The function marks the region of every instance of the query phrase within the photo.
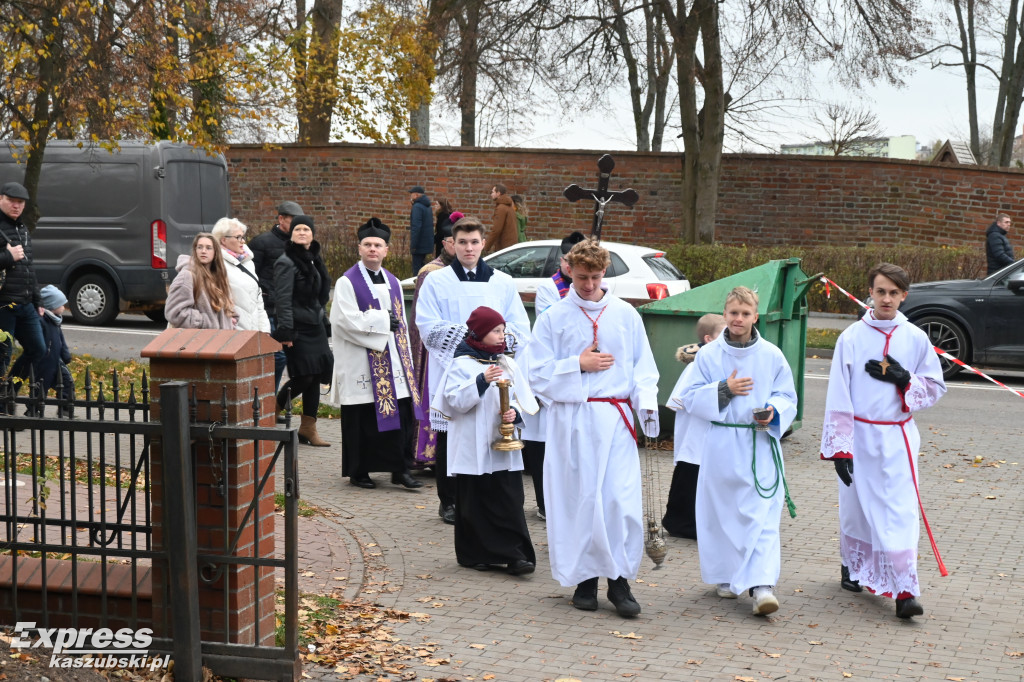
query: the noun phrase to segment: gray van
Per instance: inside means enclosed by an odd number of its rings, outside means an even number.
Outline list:
[[[102,326],[113,320],[120,311],[142,311],[155,320],[162,320],[167,287],[173,277],[178,254],[188,253],[196,233],[210,230],[218,219],[229,215],[229,189],[226,158],[182,143],[160,142],[121,142],[112,152],[97,142],[49,141],[46,146],[37,197],[41,217],[32,235],[35,271],[40,284],[56,284],[68,295],[70,311],[77,322]],[[24,180],[24,155],[20,142],[0,143],[0,183]]]

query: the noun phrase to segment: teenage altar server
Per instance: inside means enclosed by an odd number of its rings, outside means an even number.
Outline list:
[[[509,275],[491,268],[481,257],[485,242],[483,225],[476,217],[464,216],[452,226],[456,258],[447,266],[429,273],[423,281],[416,307],[416,324],[423,344],[428,350],[428,381],[429,395],[435,395],[441,378],[467,332],[466,321],[475,308],[486,306],[498,311],[505,321],[507,334],[514,339],[520,351],[530,340],[529,319],[513,280]],[[437,490],[440,504],[439,514],[446,523],[455,523],[455,490],[447,474],[447,423],[431,414],[431,424],[436,433],[435,469]]]
[[[563,586],[577,586],[571,602],[580,610],[596,610],[599,577],[608,578],[608,597],[621,617],[634,617],[642,610],[630,591],[629,581],[636,577],[643,552],[641,471],[634,428],[634,410],[638,411],[644,433],[654,438],[658,433],[657,370],[642,321],[633,307],[609,293],[601,281],[610,262],[610,254],[592,237],[574,246],[567,256],[573,285],[564,299],[537,317],[533,339],[525,353],[530,386],[548,408],[544,477],[549,551],[553,577]]]
[[[919,536],[919,497],[916,472],[920,437],[912,413],[934,405],[946,391],[938,358],[926,334],[897,310],[909,292],[909,275],[900,267],[882,262],[868,273],[868,285],[874,307],[839,336],[833,357],[827,394],[820,457],[833,461],[840,481],[839,497],[841,588],[859,593],[865,587],[877,594],[896,598],[896,615],[902,619],[923,614],[923,607],[915,598],[921,594],[917,569],[917,551]]]
[[[768,615],[780,607],[774,589],[782,569],[779,530],[783,501],[786,496],[781,448],[778,442],[796,416],[797,398],[791,370],[781,350],[761,337],[754,326],[758,318],[758,295],[746,287],[735,287],[726,297],[724,316],[727,326],[721,335],[699,351],[681,390],[683,407],[696,423],[711,424],[704,439],[697,490],[696,522],[702,581],[716,585],[716,593],[723,598],[735,598],[740,592],[751,591],[754,615]]]
[[[431,407],[446,418],[449,446],[448,475],[455,477],[456,515],[454,539],[457,560],[460,565],[480,570],[502,568],[514,576],[534,572],[536,560],[524,513],[523,460],[520,450],[499,451],[492,445],[499,435],[499,424],[521,422],[519,410],[511,406],[502,414],[498,389],[493,384],[503,377],[513,382],[512,389],[525,412],[537,412],[537,407],[514,361],[505,356],[505,324],[499,312],[482,305],[469,316],[467,336],[456,350],[455,357],[443,376]]]

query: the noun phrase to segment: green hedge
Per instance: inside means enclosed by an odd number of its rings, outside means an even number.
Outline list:
[[[983,250],[976,248],[929,248],[902,246],[880,247],[806,247],[792,246],[758,247],[711,245],[695,245],[676,243],[665,249],[667,257],[687,276],[693,288],[776,259],[796,257],[801,259],[801,267],[808,275],[823,274],[855,296],[865,299],[867,286],[865,279],[867,272],[879,262],[891,262],[905,268],[914,282],[978,278],[985,274],[985,256]],[[826,298],[825,285],[816,282],[808,292],[809,311],[859,314],[860,307],[833,289],[831,298]]]

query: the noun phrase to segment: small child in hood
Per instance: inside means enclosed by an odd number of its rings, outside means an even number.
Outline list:
[[[41,299],[44,310],[41,323],[45,352],[38,365],[41,375],[36,377],[36,381],[40,382],[45,396],[51,388],[60,387],[61,394],[57,397],[63,398],[65,404],[61,409],[61,416],[70,417],[72,413],[74,394],[74,381],[67,365],[71,360],[71,354],[62,331],[62,315],[68,300],[60,289],[52,285],[47,285],[41,289]],[[11,369],[11,376],[27,380],[29,373],[29,364],[22,354]],[[29,409],[29,416],[34,416]]]

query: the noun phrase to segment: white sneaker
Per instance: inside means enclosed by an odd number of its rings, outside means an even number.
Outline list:
[[[754,602],[752,611],[754,615],[767,615],[776,612],[779,607],[779,602],[770,586],[760,586],[753,589],[753,595]]]
[[[716,593],[718,597],[726,599],[733,599],[738,598],[736,594],[730,591],[728,583],[721,583],[716,586]]]

